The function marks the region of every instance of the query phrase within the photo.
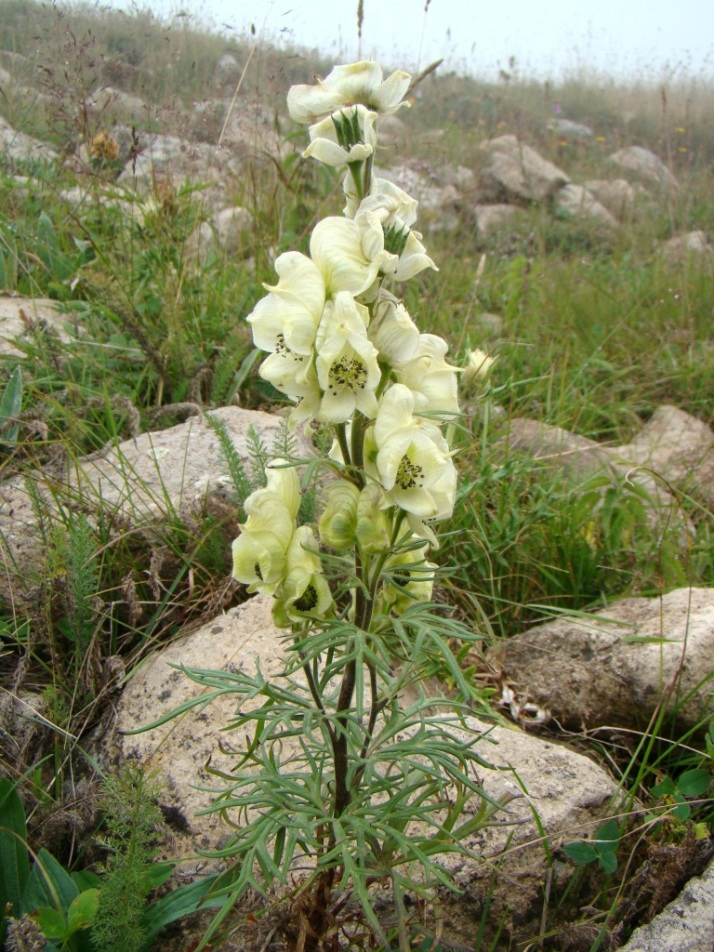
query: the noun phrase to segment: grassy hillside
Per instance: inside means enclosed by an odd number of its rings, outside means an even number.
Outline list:
[[[385,162],[408,166],[436,183],[448,168],[478,176],[487,160],[479,145],[495,136],[515,135],[579,183],[622,176],[607,158],[622,146],[643,146],[658,155],[678,184],[670,189],[639,182],[634,209],[615,230],[560,211],[549,203],[524,202],[518,222],[482,236],[464,199],[447,229],[446,212],[425,210],[425,241],[440,270],[421,275],[406,302],[424,329],[446,336],[456,365],[476,346],[498,357],[488,386],[466,415],[458,440],[463,489],[449,532],[450,571],[438,595],[487,640],[510,637],[556,611],[584,611],[626,594],[655,595],[685,584],[714,586],[714,512],[688,484],[672,493],[677,511],[692,527],[684,552],[675,526],[662,533],[645,520],[641,497],[625,479],[594,504],[600,486],[546,469],[528,456],[504,453],[502,438],[512,420],[525,417],[613,447],[629,443],[660,405],[671,404],[714,426],[714,286],[711,257],[690,254],[669,262],[661,251],[667,239],[697,230],[714,239],[714,82],[682,76],[667,85],[621,84],[585,74],[546,84],[515,75],[492,82],[436,70],[418,83]],[[0,115],[12,130],[51,144],[59,158],[49,162],[31,153],[16,159],[0,143],[0,293],[53,301],[84,336],[69,345],[42,323],[29,320],[21,355],[0,356],[0,394],[9,391],[18,364],[22,375],[21,427],[0,430],[0,474],[3,479],[56,467],[143,431],[171,426],[190,412],[234,403],[252,409],[280,410],[286,401],[259,376],[245,318],[274,277],[273,260],[282,250],[306,250],[315,210],[338,212],[342,203],[337,176],[300,160],[305,134],[290,123],[284,104],[286,89],[332,67],[310,51],[273,49],[249,37],[231,38],[193,28],[186,18],[163,23],[145,11],[131,16],[96,7],[0,0]],[[227,584],[238,506],[169,520],[155,541],[74,515],[47,529],[45,577],[31,593],[14,593],[0,604],[4,683],[13,691],[19,663],[29,665],[48,702],[49,718],[62,727],[40,765],[2,763],[9,777],[28,773],[40,818],[61,807],[76,750],[67,740],[104,711],[107,697],[82,669],[82,638],[102,661],[121,656],[123,665],[246,594]],[[247,209],[251,222],[236,253],[215,246],[197,263],[191,244],[199,226],[214,220],[207,183],[155,178],[143,191],[121,169],[130,168],[138,136],[155,132],[214,147],[233,116],[290,147],[269,157],[264,150],[229,174],[230,146],[218,173],[226,204]],[[688,739],[663,758],[649,749],[659,775],[699,760]],[[51,846],[70,864],[78,859],[69,823]],[[552,122],[562,117],[591,127],[589,138],[568,138]],[[135,98],[130,120],[120,118],[117,99],[102,98],[107,87]],[[127,152],[123,160],[95,150],[102,134]],[[705,802],[696,818],[711,830],[711,807]],[[597,898],[607,908],[609,880]]]

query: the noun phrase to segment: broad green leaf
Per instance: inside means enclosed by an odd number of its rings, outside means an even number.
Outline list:
[[[652,789],[652,794],[657,797],[671,796],[675,793],[676,787],[673,780],[667,776],[664,780],[657,784]]]
[[[711,782],[711,775],[708,771],[701,769],[692,769],[682,773],[678,779],[677,784],[680,793],[686,797],[697,797],[705,793]]]
[[[612,874],[616,871],[618,864],[617,853],[611,849],[606,849],[599,851],[598,862],[603,871],[608,874]]]
[[[62,939],[66,938],[68,931],[67,923],[63,911],[50,907],[39,907],[35,914],[38,924],[44,936],[49,939]]]
[[[80,929],[86,928],[93,922],[98,910],[100,894],[100,889],[92,888],[84,891],[71,902],[67,915],[68,934],[72,934]]]
[[[584,841],[580,841],[567,844],[563,846],[563,852],[572,860],[579,865],[585,865],[598,859],[598,852],[590,842]]]

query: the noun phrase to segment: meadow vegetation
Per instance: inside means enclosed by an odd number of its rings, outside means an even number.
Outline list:
[[[503,454],[498,443],[507,420],[525,416],[613,446],[627,443],[661,404],[672,404],[714,425],[714,281],[693,259],[669,266],[657,252],[658,243],[692,229],[714,235],[714,83],[698,78],[618,82],[584,74],[545,84],[515,74],[491,81],[437,71],[415,87],[416,107],[401,117],[411,131],[402,157],[425,168],[445,163],[478,170],[480,141],[512,132],[578,181],[601,175],[603,158],[623,145],[644,145],[664,159],[680,186],[641,206],[636,218],[606,236],[593,224],[528,209],[528,227],[480,241],[466,216],[456,230],[429,233],[429,251],[441,271],[419,276],[412,306],[422,325],[447,339],[456,365],[476,346],[498,357],[487,388],[466,415],[457,439],[461,488],[447,546],[451,562],[438,596],[488,642],[513,635],[559,611],[586,611],[624,595],[655,595],[683,585],[714,586],[714,512],[688,492],[677,493],[676,504],[694,527],[687,553],[646,523],[638,495],[624,480],[595,508],[596,484],[564,478],[529,458]],[[209,216],[200,183],[158,183],[147,197],[116,181],[118,168],[109,156],[81,172],[83,189],[112,192],[118,201],[76,203],[68,196],[78,177],[71,161],[14,160],[0,152],[0,287],[3,293],[53,299],[84,334],[69,345],[39,321],[28,326],[22,357],[0,357],[0,393],[17,397],[1,404],[0,475],[4,479],[67,463],[116,441],[179,422],[196,406],[278,410],[286,400],[260,377],[245,319],[274,277],[272,262],[281,250],[306,250],[316,203],[324,214],[342,205],[336,177],[298,158],[267,160],[273,177],[247,176],[231,199],[254,215],[249,254],[237,259],[213,250],[197,268],[190,257],[190,235]],[[101,870],[117,896],[142,907],[162,876],[147,874],[155,853],[144,827],[136,864],[127,817],[118,816],[116,802],[153,801],[131,776],[102,780],[108,826],[85,826],[81,843],[73,835],[79,809],[73,777],[89,775],[81,738],[105,713],[112,688],[99,672],[110,657],[124,671],[156,646],[246,594],[227,580],[242,490],[238,472],[235,507],[208,507],[188,518],[172,512],[145,536],[116,524],[112,513],[97,521],[63,498],[59,518],[44,516],[44,576],[28,597],[12,591],[0,606],[2,689],[11,696],[19,683],[43,691],[45,719],[55,728],[23,762],[12,761],[6,746],[0,770],[23,794],[24,807],[3,786],[0,807],[11,813],[10,827],[72,871]],[[245,66],[239,100],[268,106],[285,135],[303,136],[286,122],[283,105],[286,88],[331,68],[318,54],[269,48],[250,36],[228,39],[179,19],[164,24],[146,11],[128,15],[107,9],[1,0],[0,65],[12,78],[13,96],[3,96],[0,112],[14,129],[50,142],[63,157],[85,149],[107,128],[104,114],[86,105],[95,90],[110,84],[149,103],[138,126],[181,135],[186,108],[213,95],[216,62],[229,51]],[[675,794],[683,771],[712,771],[713,737],[675,737],[672,725],[662,720],[654,733],[604,752],[611,767],[644,802]],[[618,876],[607,858],[595,869],[584,871],[543,921],[562,921],[568,910],[590,904],[606,918],[627,893],[627,874]],[[81,928],[97,914],[92,889],[102,890],[102,879],[90,873],[73,889],[42,853],[68,898],[65,920],[54,925],[55,948],[92,949]],[[711,803],[697,778],[684,790],[697,804],[655,831],[663,843],[710,837],[714,829]],[[556,98],[569,119],[591,125],[596,136],[583,142],[565,140],[547,127]],[[113,912],[100,905],[97,950],[119,948]],[[142,947],[171,916],[161,906],[132,947]],[[493,335],[478,318],[483,311],[501,315],[504,329]],[[11,855],[29,877],[15,846],[3,841],[0,857]],[[69,906],[79,895],[86,907],[73,926]],[[188,912],[200,897],[191,894],[179,910]],[[629,869],[624,846],[617,869]]]

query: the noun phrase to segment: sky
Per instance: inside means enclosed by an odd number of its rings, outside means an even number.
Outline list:
[[[493,79],[502,68],[512,73],[513,56],[516,70],[521,76],[556,79],[583,69],[615,77],[632,76],[659,81],[685,75],[694,78],[714,78],[714,7],[709,0],[479,0],[363,0],[364,16],[361,47],[357,37],[357,0],[109,0],[114,7],[150,9],[163,19],[185,12],[223,32],[242,34],[254,27],[257,33],[272,41],[317,49],[341,63],[372,57],[391,68],[399,67],[414,72],[443,57],[445,68]]]

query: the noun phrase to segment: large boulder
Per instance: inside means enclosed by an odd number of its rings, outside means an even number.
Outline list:
[[[49,145],[36,138],[20,132],[15,129],[4,119],[0,116],[0,154],[11,167],[16,163],[40,160],[47,162],[56,162],[59,157],[57,152]]]
[[[611,230],[617,229],[619,224],[617,220],[606,207],[599,202],[585,187],[571,183],[564,186],[555,195],[555,206],[559,211],[575,218],[589,220],[596,224]]]
[[[569,176],[555,165],[542,157],[531,147],[522,143],[513,135],[505,135],[481,144],[480,151],[486,155],[486,161],[480,172],[478,195],[479,204],[489,204],[501,202],[532,203],[544,202],[570,181]]]
[[[89,456],[71,461],[62,477],[41,471],[28,478],[10,480],[0,485],[0,551],[4,564],[0,579],[0,597],[11,599],[14,592],[32,587],[37,581],[46,555],[45,535],[48,523],[57,518],[61,507],[72,510],[81,500],[81,510],[116,525],[152,537],[157,526],[192,515],[213,497],[219,502],[231,502],[231,481],[227,463],[221,451],[218,436],[205,417],[201,415],[168,429],[145,433]],[[211,411],[210,416],[223,424],[236,452],[245,464],[249,461],[250,428],[270,447],[282,424],[281,418],[262,412],[227,407]],[[300,450],[309,453],[309,448],[303,440]]]
[[[631,442],[617,448],[616,454],[636,465],[649,468],[674,488],[702,501],[709,506],[714,505],[714,432],[708,425],[675,406],[660,406]]]
[[[589,193],[615,217],[620,222],[629,220],[632,216],[635,201],[637,194],[636,189],[626,179],[618,178],[616,179],[596,179],[585,181],[585,187]]]
[[[203,264],[212,253],[235,260],[246,257],[252,249],[255,224],[252,214],[246,209],[240,206],[234,206],[215,213],[210,220],[202,223],[189,237],[187,251],[194,259]]]
[[[674,236],[660,245],[659,254],[665,264],[671,267],[679,267],[689,264],[700,267],[714,268],[714,249],[709,242],[706,233],[700,230],[697,230]]]
[[[691,526],[681,515],[675,499],[664,487],[661,480],[651,473],[648,466],[638,466],[628,459],[623,449],[602,446],[595,441],[558,427],[523,418],[514,418],[509,421],[507,432],[499,444],[502,451],[529,456],[550,472],[562,474],[563,478],[574,484],[583,482],[594,476],[604,477],[601,485],[604,492],[606,485],[621,486],[625,483],[638,486],[638,497],[642,503],[649,527],[659,532],[675,532],[683,548],[691,541]]]
[[[547,710],[561,725],[576,730],[606,727],[645,730],[662,705],[684,730],[704,729],[714,709],[714,689],[710,681],[714,672],[714,588],[683,588],[659,597],[624,598],[586,616],[560,617],[502,642],[488,653],[489,660],[539,708]]]
[[[701,875],[690,880],[676,899],[672,902],[648,924],[635,930],[627,943],[621,947],[620,952],[712,952],[714,945],[714,862]]]
[[[671,189],[677,189],[677,182],[674,176],[663,162],[652,151],[640,146],[628,146],[610,155],[608,161],[616,165],[626,174],[632,174],[637,179]]]

